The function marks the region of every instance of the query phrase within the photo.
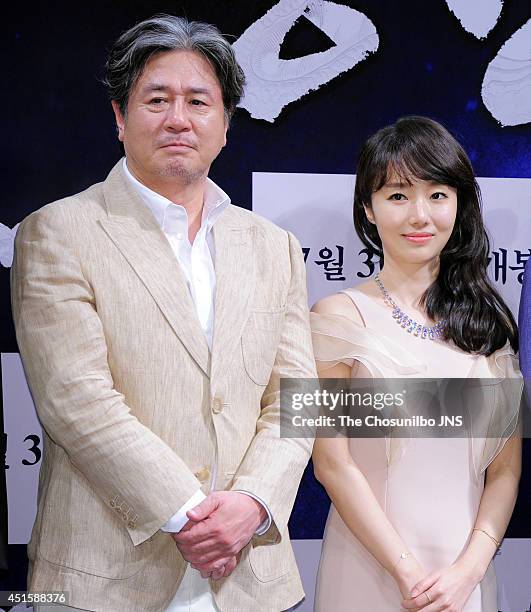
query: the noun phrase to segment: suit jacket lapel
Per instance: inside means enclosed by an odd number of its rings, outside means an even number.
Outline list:
[[[205,335],[200,325],[186,281],[169,243],[157,223],[151,212],[138,196],[127,184],[124,178],[120,160],[111,172],[104,184],[104,195],[109,214],[107,219],[100,222],[104,230],[129,263],[152,296],[166,319],[190,354],[207,375],[209,375],[209,350]]]
[[[212,380],[221,375],[229,366],[249,315],[255,280],[252,252],[255,227],[242,221],[231,205],[213,226],[215,254],[216,288],[211,373]]]

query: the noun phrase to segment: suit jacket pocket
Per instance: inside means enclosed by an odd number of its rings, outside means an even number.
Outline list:
[[[284,313],[284,309],[270,311],[252,311],[244,329],[241,340],[244,367],[250,378],[257,384],[263,386],[268,384],[278,348]]]
[[[249,555],[249,561],[253,574],[259,582],[269,582],[280,578],[296,568],[294,555],[289,541],[285,535],[279,544],[267,545],[261,543],[257,544],[253,539]]]

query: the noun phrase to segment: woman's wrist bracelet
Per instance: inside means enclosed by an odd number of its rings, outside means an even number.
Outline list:
[[[408,551],[403,551],[405,552],[401,552],[399,558],[394,565],[392,569],[393,573],[394,572],[401,561],[409,557],[413,556],[413,554],[412,553]]]
[[[500,542],[486,531],[480,528],[473,528],[473,532],[474,531],[480,532],[486,535],[496,546],[497,549],[501,546],[501,542]]]

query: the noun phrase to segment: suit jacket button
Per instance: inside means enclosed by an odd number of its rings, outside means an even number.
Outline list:
[[[204,467],[198,471],[194,474],[199,481],[204,482],[210,477],[210,471],[208,467]]]
[[[216,396],[213,400],[212,405],[212,411],[214,414],[218,414],[222,412],[223,408],[221,400],[217,397]]]

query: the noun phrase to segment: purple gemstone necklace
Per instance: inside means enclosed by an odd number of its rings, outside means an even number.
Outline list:
[[[375,277],[375,281],[383,296],[385,304],[393,309],[392,314],[393,317],[399,325],[415,336],[424,339],[428,338],[431,340],[439,339],[442,335],[444,327],[444,322],[440,321],[431,327],[425,326],[418,323],[401,310],[389,294],[377,273]]]

